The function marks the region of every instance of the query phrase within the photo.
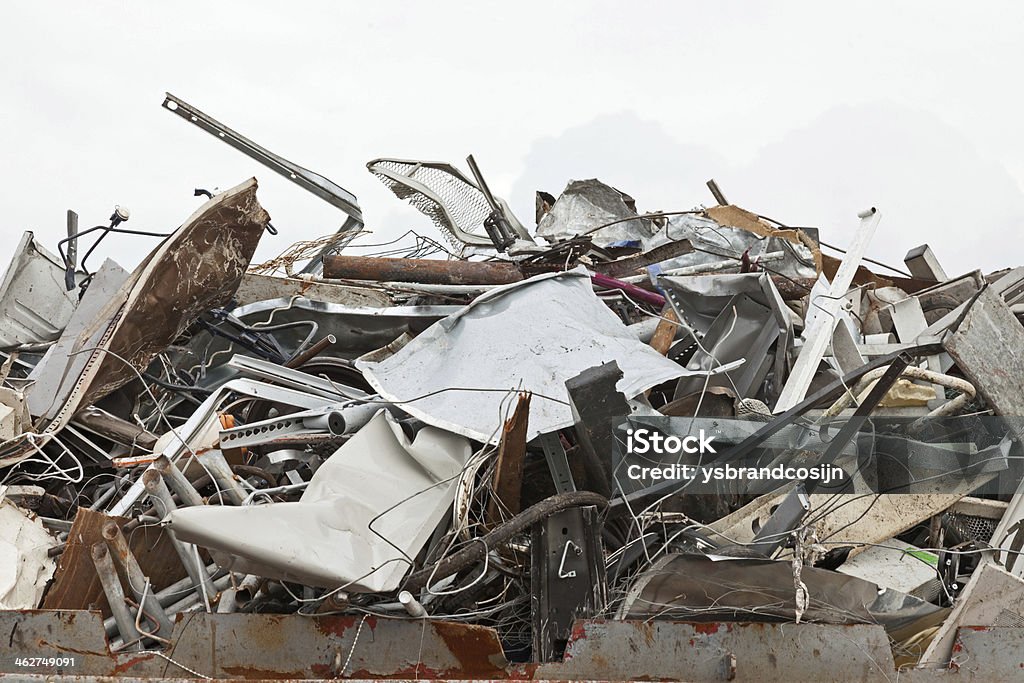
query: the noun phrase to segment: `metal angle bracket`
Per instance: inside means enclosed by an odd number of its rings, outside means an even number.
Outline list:
[[[302,272],[319,272],[322,268],[322,256],[328,253],[336,253],[352,239],[364,223],[358,200],[354,194],[321,175],[300,166],[266,149],[196,108],[171,94],[166,92],[163,107],[202,129],[344,212],[348,217],[338,231],[337,240],[325,246],[319,255],[308,263]]]
[[[364,223],[356,196],[323,176],[302,167],[279,156],[257,144],[196,108],[167,92],[162,106],[223,141],[320,198],[343,211],[360,224]]]

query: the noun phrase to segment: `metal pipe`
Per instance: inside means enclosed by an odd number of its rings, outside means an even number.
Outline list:
[[[960,392],[959,395],[928,413],[924,418],[944,417],[953,415],[965,406],[977,394],[974,386],[963,379],[913,366],[903,369],[902,376],[929,382]],[[885,373],[886,368],[878,368],[865,374],[851,391],[846,392],[836,400],[834,404],[823,413],[822,419],[836,416]]]
[[[671,276],[688,276],[719,272],[735,268],[739,270],[742,266],[742,262],[737,259],[724,260],[664,270],[660,275]],[[783,260],[786,252],[776,251],[764,254],[751,260],[757,264],[770,263]],[[649,275],[642,274],[622,278],[623,282],[636,283],[650,281]]]
[[[166,609],[170,605],[180,601],[185,597],[196,592],[196,588],[189,577],[185,577],[155,594],[159,604]],[[207,567],[207,572],[216,586],[219,580],[227,575],[227,571],[217,568],[216,564],[212,564]],[[117,634],[117,627],[114,619],[111,617],[104,620],[103,624],[106,635],[111,638]],[[130,606],[129,611],[134,620],[134,615]]]
[[[420,602],[413,596],[411,592],[402,590],[398,596],[399,601],[409,615],[413,617],[420,618],[427,616],[427,612]]]
[[[133,641],[139,639],[140,635],[134,626],[134,617],[130,612],[125,600],[124,592],[105,543],[99,542],[92,546],[91,554],[94,565],[104,593],[107,599],[117,631],[125,641]]]
[[[74,421],[92,432],[127,446],[136,446],[141,449],[152,452],[157,442],[157,436],[137,425],[127,421],[95,406],[89,406],[75,415]]]
[[[43,524],[45,526],[55,530],[68,531],[72,528],[73,522],[69,520],[64,520],[47,517],[37,517]]]
[[[242,505],[247,495],[236,480],[232,471],[221,451],[217,450],[210,450],[203,453],[197,453],[195,457],[199,460],[211,476],[224,497],[234,505]]]
[[[241,505],[249,505],[257,497],[263,495],[270,495],[280,493],[285,493],[304,489],[308,486],[309,482],[300,482],[302,483],[284,485],[271,488],[261,489],[253,491],[242,501]]]
[[[177,494],[181,505],[186,506],[204,505],[203,499],[177,466],[171,462],[167,456],[162,455],[154,461],[153,466],[163,477],[168,486]]]
[[[166,614],[171,615],[175,615],[185,611],[194,606],[198,606],[201,601],[200,597],[196,592],[192,592],[191,594],[180,600],[164,608]],[[225,590],[230,584],[230,577],[226,574],[213,581],[218,590]],[[114,650],[123,645],[123,641],[115,640],[111,640],[111,649]],[[116,638],[116,632],[108,629],[107,634],[110,639]],[[137,612],[132,608],[133,619]],[[108,622],[104,622],[105,627]]]
[[[236,611],[238,606],[237,599],[237,595],[238,589],[233,587],[227,588],[221,593],[216,610],[218,614],[232,613]]]
[[[168,535],[184,567],[194,586],[204,587],[207,594],[212,595],[214,591],[212,582],[203,565],[199,562],[191,544],[184,543],[177,539],[173,531],[169,528],[164,530]],[[146,470],[142,476],[143,483],[149,496],[156,498],[164,508],[162,517],[164,518],[177,508],[171,494],[159,472],[155,470]]]
[[[329,594],[316,609],[316,613],[321,614],[328,614],[343,611],[347,609],[351,606],[349,593],[339,591]]]
[[[390,282],[379,282],[380,287],[412,292],[420,292],[428,294],[477,296],[500,286],[495,284],[465,285],[449,285],[414,283]]]
[[[664,307],[666,303],[666,299],[661,295],[641,288],[635,285],[597,273],[591,273],[590,276],[594,285],[606,289],[615,289],[623,292],[629,297],[657,306],[659,309]]]
[[[89,509],[94,510],[98,510],[110,500],[117,492],[119,480],[117,482],[113,482],[105,488],[104,492],[98,496],[94,502],[90,505]]]
[[[142,605],[146,613],[156,621],[157,628],[156,636],[169,639],[173,630],[173,625],[152,591],[147,591],[146,586],[149,582],[131,551],[125,538],[117,524],[110,520],[102,528],[102,536],[114,560],[120,566],[126,577],[130,588]]]
[[[452,260],[412,259],[334,255],[324,257],[324,278],[374,281],[407,282],[429,284],[507,284],[524,280],[523,275],[515,264],[507,262],[477,262]]]
[[[259,590],[262,578],[252,574],[248,574],[241,579],[235,594],[235,599],[238,606],[243,607],[254,599]]]
[[[165,608],[167,614],[172,615],[176,614],[201,601],[201,594],[197,591],[194,592],[178,601]],[[217,593],[224,590],[231,585],[230,574],[225,575],[213,581],[214,588]]]
[[[296,368],[311,360],[330,347],[334,345],[337,341],[336,337],[332,334],[328,335],[291,359],[284,364],[284,367],[291,368]]]
[[[366,425],[382,408],[382,403],[360,403],[350,404],[337,411],[332,411],[328,426],[331,432],[337,435],[345,435],[354,433]]]

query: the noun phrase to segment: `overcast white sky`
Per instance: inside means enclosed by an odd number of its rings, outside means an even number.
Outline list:
[[[400,203],[364,167],[369,159],[384,156],[450,161],[463,167],[466,154],[474,153],[495,192],[508,198],[524,224],[533,224],[533,190],[559,193],[569,179],[597,177],[635,196],[641,210],[685,209],[712,201],[703,181],[715,177],[731,202],[793,225],[819,225],[824,240],[845,245],[860,209],[874,204],[884,215],[871,254],[900,265],[906,249],[928,241],[950,273],[1024,264],[1020,227],[1024,225],[1024,102],[1017,76],[1024,58],[1024,5],[1017,3],[544,2],[296,3],[275,2],[121,2],[12,3],[6,6],[0,34],[0,188],[1,232],[10,246],[23,229],[33,229],[50,250],[63,235],[65,209],[78,210],[84,227],[105,221],[116,202],[132,208],[131,228],[169,232],[197,207],[193,187],[227,188],[255,174],[261,182],[260,198],[282,234],[265,237],[256,258],[272,257],[293,241],[333,232],[343,214],[160,107],[164,91],[172,92],[270,149],[337,182],[358,195],[369,229],[389,237],[411,228],[436,236],[427,218]],[[100,249],[130,268],[154,245],[147,238],[121,238]]]

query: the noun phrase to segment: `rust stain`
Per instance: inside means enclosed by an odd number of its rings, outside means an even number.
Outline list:
[[[272,649],[281,646],[286,636],[285,632],[277,626],[285,615],[268,615],[264,615],[266,620],[257,627],[247,627],[245,630],[245,638],[251,643],[254,648],[265,649]]]
[[[655,627],[654,623],[642,622],[637,624],[636,625],[635,629],[644,636],[645,642],[649,647],[654,645],[655,639]]]
[[[433,627],[438,636],[442,638],[450,652],[459,662],[458,675],[472,677],[485,676],[495,678],[507,678],[507,672],[499,662],[504,663],[504,655],[495,631],[487,627],[454,623],[436,622]]]
[[[276,679],[280,678],[295,679],[300,679],[307,678],[307,673],[304,671],[297,671],[285,672],[268,669],[263,669],[241,666],[235,667],[223,667],[222,670],[231,676],[246,679]]]
[[[573,625],[568,639],[570,644],[577,641],[582,641],[587,639],[587,633],[585,623],[577,621]]]
[[[98,652],[89,650],[73,648],[68,646],[48,641],[44,639],[40,639],[38,643],[40,647],[47,647],[52,648],[61,652],[69,652],[86,656],[101,656],[105,657],[109,654],[105,652]]]
[[[119,675],[128,671],[136,665],[140,663],[149,661],[153,659],[153,656],[140,656],[131,658],[124,662],[118,664],[112,669],[111,674],[113,676]]]
[[[335,616],[324,616],[315,618],[314,622],[318,631],[325,635],[333,635],[344,638],[349,629],[357,628],[361,618],[349,616]],[[377,618],[371,616],[366,618],[364,625],[374,631],[377,625]]]
[[[695,632],[706,635],[715,634],[719,632],[721,624],[717,623],[695,623],[693,626]]]

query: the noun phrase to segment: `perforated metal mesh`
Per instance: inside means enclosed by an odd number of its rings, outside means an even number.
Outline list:
[[[453,245],[459,247],[465,245],[468,236],[472,244],[491,244],[483,227],[484,220],[492,211],[482,192],[453,167],[445,164],[384,159],[371,162],[368,167],[398,198],[407,201],[431,219]],[[424,193],[418,186],[428,191]]]
[[[997,521],[984,517],[977,516],[958,513],[949,513],[950,517],[958,527],[964,531],[970,537],[978,541],[989,542],[993,535]]]
[[[1024,627],[1024,616],[1010,610],[1002,609],[997,616],[992,626],[1010,628],[1019,628]]]

